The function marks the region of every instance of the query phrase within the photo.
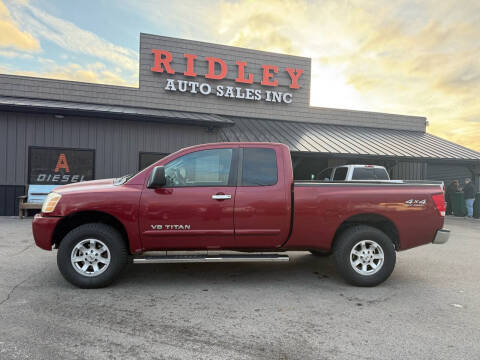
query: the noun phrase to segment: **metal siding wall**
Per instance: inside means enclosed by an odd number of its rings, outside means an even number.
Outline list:
[[[473,179],[473,175],[471,170],[467,167],[463,165],[456,165],[449,163],[438,164],[434,163],[429,163],[427,169],[427,179],[430,180],[444,181],[445,185],[447,185],[452,181],[456,179],[459,180],[461,185],[463,186],[465,178],[469,177],[469,178]]]
[[[18,215],[18,196],[21,196],[25,194],[25,186],[5,185],[0,185],[0,216],[9,216]]]
[[[217,141],[217,135],[213,133],[208,133],[205,127],[138,121],[88,118],[82,117],[67,117],[59,119],[47,114],[38,114],[7,112],[0,112],[0,185],[25,185],[27,180],[28,164],[28,146],[41,146],[95,149],[95,179],[120,176],[124,174],[138,171],[139,152],[152,152],[171,153],[183,147],[201,143],[213,142]]]
[[[332,158],[328,159],[328,167],[335,167],[348,164],[349,163],[347,159],[337,158]]]
[[[425,162],[417,161],[411,161],[407,162],[403,161],[393,167],[391,173],[392,179],[411,180],[421,180],[425,179]]]

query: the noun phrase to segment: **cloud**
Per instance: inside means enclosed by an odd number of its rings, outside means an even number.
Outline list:
[[[117,73],[110,71],[105,64],[99,62],[83,65],[75,63],[71,63],[64,65],[58,65],[51,59],[40,58],[38,62],[42,65],[42,69],[35,71],[16,70],[6,67],[0,68],[0,71],[16,75],[37,77],[53,79],[66,80],[105,84],[125,86],[138,86],[137,83],[127,81]]]
[[[51,41],[63,49],[73,53],[92,56],[120,67],[128,72],[138,72],[138,52],[114,44],[89,31],[83,29],[70,22],[51,15],[29,3],[9,2],[12,18],[31,34],[40,39]]]
[[[31,34],[25,31],[21,31],[16,22],[12,18],[9,11],[2,1],[0,0],[0,48],[11,48],[29,52],[35,52],[40,50],[40,44],[36,38]]]
[[[345,108],[427,116],[431,125],[427,131],[480,151],[480,61],[480,1],[465,1],[460,7],[456,1],[442,1],[427,0],[420,2],[406,0],[386,2],[352,0],[347,2],[331,0],[316,2],[305,0],[265,0],[260,3],[247,0],[241,0],[233,2],[222,1],[209,11],[216,14],[216,22],[206,18],[201,26],[209,29],[212,38],[217,42],[263,50],[277,51],[312,57],[312,78],[311,105]]]
[[[33,55],[32,55],[29,53],[21,52],[13,50],[8,50],[10,49],[4,50],[0,49],[0,57],[11,58],[18,58],[29,59],[33,59]]]

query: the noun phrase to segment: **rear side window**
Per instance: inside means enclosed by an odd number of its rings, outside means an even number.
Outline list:
[[[333,180],[337,180],[341,181],[346,179],[346,175],[347,175],[348,168],[344,167],[341,167],[336,169],[334,175]]]
[[[242,180],[242,186],[264,186],[275,185],[277,182],[277,160],[275,150],[268,148],[244,148],[243,151]]]

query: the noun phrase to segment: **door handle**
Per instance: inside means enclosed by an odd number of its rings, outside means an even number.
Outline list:
[[[222,200],[231,199],[232,196],[228,194],[214,194],[216,195],[212,195],[212,199],[217,200]]]

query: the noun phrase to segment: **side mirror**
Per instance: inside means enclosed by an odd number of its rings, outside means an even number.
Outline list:
[[[147,182],[147,188],[158,188],[166,185],[165,168],[162,166],[156,166],[153,170]]]

